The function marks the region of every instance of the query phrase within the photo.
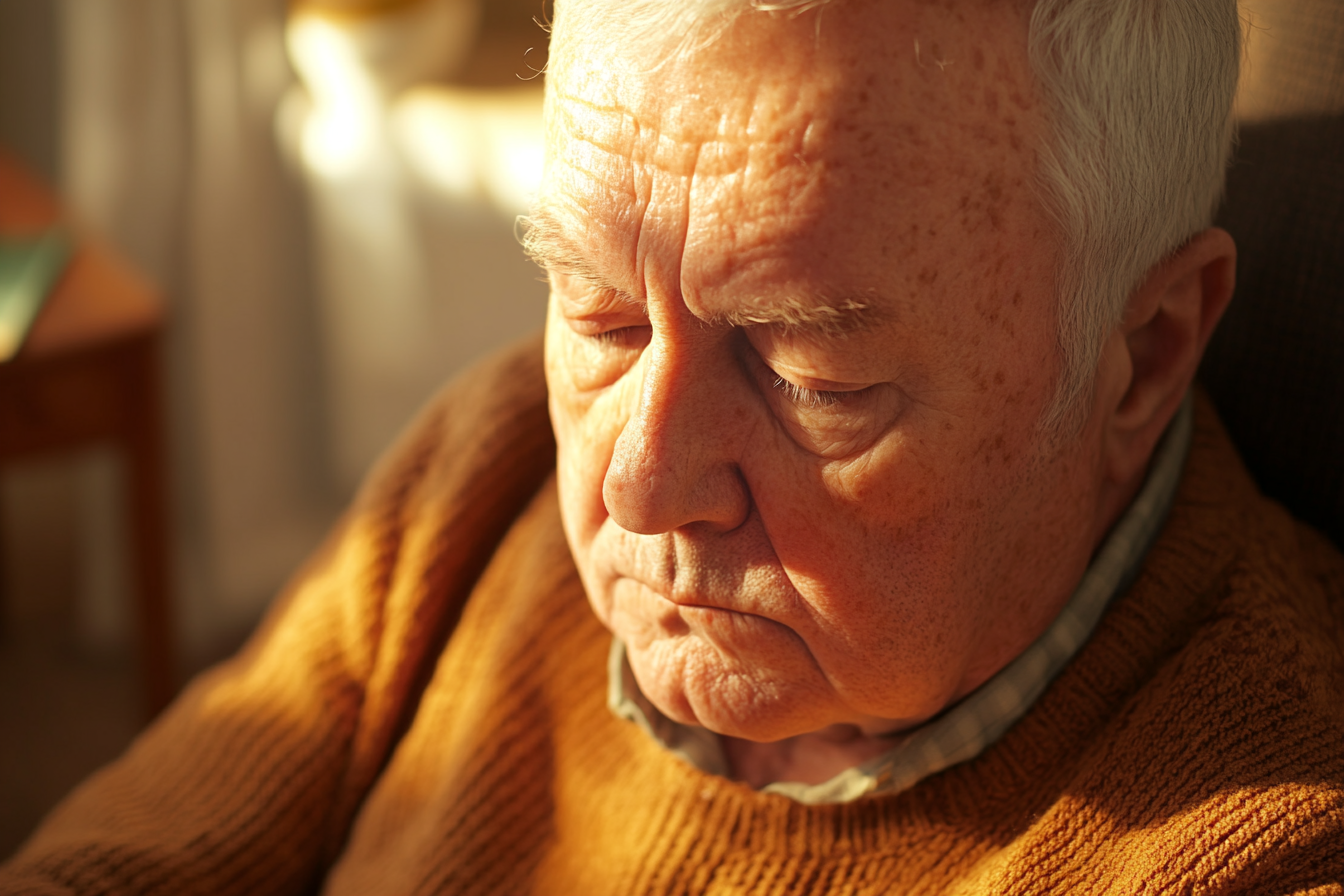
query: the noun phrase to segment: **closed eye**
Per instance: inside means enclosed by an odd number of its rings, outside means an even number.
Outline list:
[[[619,348],[642,348],[650,342],[651,328],[646,326],[628,326],[580,334],[604,346]]]
[[[816,408],[829,407],[839,402],[843,393],[832,391],[807,389],[785,379],[781,376],[776,375],[773,381],[773,387],[785,395],[787,399],[796,405],[806,408]]]

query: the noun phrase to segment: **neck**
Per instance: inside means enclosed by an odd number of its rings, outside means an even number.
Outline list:
[[[902,735],[865,735],[854,725],[834,725],[824,729],[774,742],[760,743],[722,735],[721,740],[733,777],[756,789],[778,782],[794,782],[810,785],[820,784],[849,768],[881,755],[899,745]]]

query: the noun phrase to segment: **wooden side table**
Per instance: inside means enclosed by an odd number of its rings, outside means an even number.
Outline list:
[[[166,511],[166,467],[161,367],[163,308],[154,286],[98,239],[79,235],[68,267],[39,315],[18,355],[0,366],[0,463],[109,441],[120,450],[128,476],[127,519],[145,706],[151,718],[170,701],[175,691],[175,668],[169,594],[170,555]],[[14,159],[0,152],[0,233],[19,235],[41,232],[61,219],[61,210],[51,191]]]

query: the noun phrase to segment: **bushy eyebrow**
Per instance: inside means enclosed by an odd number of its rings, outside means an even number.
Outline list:
[[[720,312],[713,315],[711,321],[741,327],[768,325],[802,333],[813,332],[828,335],[842,335],[867,326],[875,315],[870,304],[854,296],[836,300],[817,295],[810,295],[805,298],[788,296],[773,299],[768,307],[751,308]]]
[[[815,293],[802,296],[773,296],[769,304],[714,312],[703,318],[708,323],[738,327],[775,326],[800,334],[843,335],[870,325],[877,316],[873,302],[859,296],[840,294],[839,298]],[[544,205],[537,205],[528,215],[517,218],[518,238],[526,254],[544,269],[577,277],[599,285],[606,285],[608,280],[588,258],[566,231],[558,216]],[[878,302],[877,308],[887,303]]]
[[[545,270],[576,276],[595,282],[603,280],[596,268],[570,238],[554,213],[544,206],[537,205],[526,215],[519,216],[516,223],[516,233],[526,255]]]

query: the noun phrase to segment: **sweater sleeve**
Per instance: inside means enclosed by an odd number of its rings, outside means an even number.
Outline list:
[[[441,392],[384,458],[328,541],[280,597],[255,635],[236,657],[200,677],[118,760],[90,778],[53,811],[14,858],[0,869],[0,894],[143,893],[279,894],[310,891],[340,852],[355,814],[413,715],[419,694],[472,586],[513,520],[549,474],[554,460],[537,339],[528,341],[481,364]]]

